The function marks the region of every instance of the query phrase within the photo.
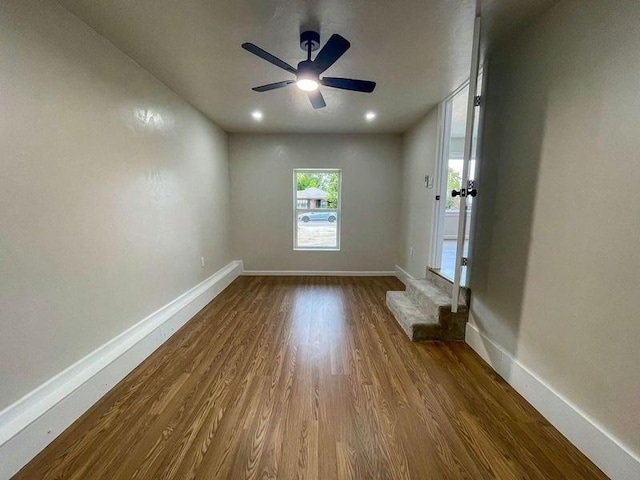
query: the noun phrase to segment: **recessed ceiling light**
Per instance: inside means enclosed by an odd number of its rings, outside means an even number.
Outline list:
[[[376,117],[377,116],[375,112],[370,112],[372,111],[365,113],[365,119],[370,122],[374,120]]]
[[[260,111],[256,110],[251,113],[252,117],[257,121],[261,121],[263,118],[263,113]]]

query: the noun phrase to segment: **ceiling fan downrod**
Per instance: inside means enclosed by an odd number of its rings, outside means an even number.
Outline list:
[[[303,31],[300,36],[300,48],[307,52],[307,60],[311,61],[311,52],[318,50],[320,45],[320,36],[318,32],[312,31]]]

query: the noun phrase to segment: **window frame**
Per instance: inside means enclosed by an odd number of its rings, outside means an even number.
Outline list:
[[[340,251],[341,247],[342,191],[342,185],[343,173],[341,168],[294,168],[292,177],[293,181],[293,203],[293,250],[296,251],[335,252]],[[305,173],[338,173],[338,189],[337,204],[336,208],[299,208],[297,202],[297,176],[298,172]],[[298,215],[307,212],[322,212],[324,211],[333,211],[337,212],[336,227],[336,246],[332,247],[320,246],[321,247],[298,246]]]

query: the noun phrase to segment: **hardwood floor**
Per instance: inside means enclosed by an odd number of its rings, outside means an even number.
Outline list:
[[[592,479],[607,478],[486,365],[465,343],[411,343],[384,306],[385,291],[404,288],[395,278],[349,277],[241,277],[15,476],[19,479],[242,479],[246,478],[463,479]]]

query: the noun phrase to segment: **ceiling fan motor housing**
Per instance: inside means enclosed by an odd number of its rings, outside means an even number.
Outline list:
[[[312,77],[318,77],[318,73],[313,61],[309,60],[303,60],[297,64],[298,76],[307,77],[311,76]]]
[[[312,31],[306,31],[301,33],[300,38],[300,48],[306,52],[307,52],[310,44],[311,46],[311,51],[315,51],[319,49],[320,43],[320,36],[318,32]]]

